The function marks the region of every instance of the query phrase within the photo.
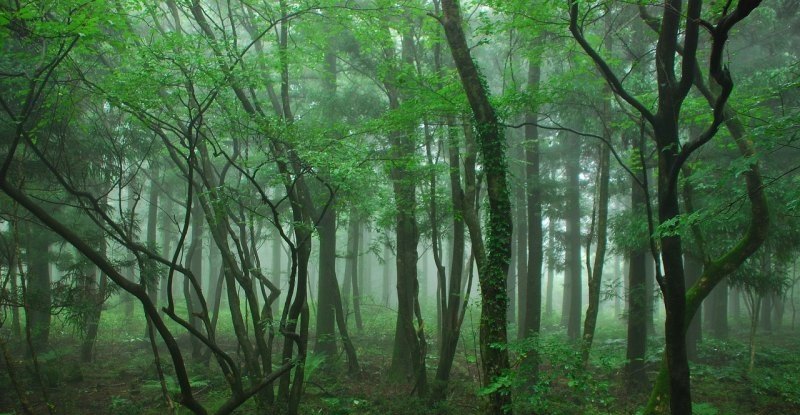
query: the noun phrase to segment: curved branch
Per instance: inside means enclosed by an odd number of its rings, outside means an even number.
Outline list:
[[[655,123],[655,118],[652,112],[626,90],[619,79],[614,73],[608,64],[588,42],[584,36],[582,28],[578,24],[578,18],[579,12],[577,0],[569,0],[569,13],[570,17],[569,24],[569,30],[584,51],[592,60],[598,68],[614,93],[618,95],[630,105],[634,107],[651,125]]]

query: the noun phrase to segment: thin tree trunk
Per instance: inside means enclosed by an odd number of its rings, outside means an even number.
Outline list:
[[[284,285],[282,281],[283,277],[282,263],[283,251],[283,244],[277,227],[272,228],[271,258],[271,278],[277,286],[283,289]],[[273,304],[273,315],[279,315],[280,305],[280,301],[275,301]]]
[[[51,308],[52,296],[51,291],[50,258],[49,250],[50,246],[49,234],[44,229],[31,223],[27,223],[27,250],[26,255],[27,271],[24,302],[25,306],[26,328],[30,333],[30,340],[36,353],[41,353],[49,348],[49,340],[51,317]]]
[[[382,295],[382,304],[388,307],[390,304],[390,297],[392,284],[391,277],[391,268],[390,263],[391,251],[388,243],[384,243],[383,255],[382,272],[383,276]]]
[[[621,260],[619,256],[614,256],[614,267],[613,271],[615,292],[614,295],[614,308],[615,312],[614,314],[615,318],[620,318],[622,315],[622,299],[624,295],[623,286],[625,285],[620,283],[620,279],[622,275],[623,271],[621,265]]]
[[[187,265],[197,281],[199,287],[202,287],[203,257],[203,239],[205,220],[199,200],[195,200],[194,206],[191,213],[191,241],[186,258]],[[185,277],[183,283],[183,292],[186,303],[188,316],[188,320],[194,329],[202,330],[202,323],[197,314],[200,312],[199,299],[201,294],[196,291],[190,282],[189,278]],[[200,359],[202,356],[202,344],[196,336],[191,336],[190,340],[193,359]]]
[[[150,182],[148,201],[148,212],[146,232],[146,244],[150,249],[155,250],[157,246],[157,233],[159,202],[159,194],[160,196],[159,186],[156,182],[159,175],[159,167],[154,167],[150,173],[154,176]],[[146,288],[150,297],[153,302],[154,306],[158,307],[158,299],[159,279],[146,280]],[[147,278],[156,277],[154,275]]]
[[[566,222],[565,279],[565,306],[563,311],[567,314],[566,324],[568,339],[577,341],[580,336],[582,308],[582,277],[581,254],[581,229],[580,190],[579,186],[581,147],[578,137],[572,137],[564,141],[566,155],[565,168],[567,180],[566,186],[565,215]]]
[[[157,247],[157,232],[159,204],[159,186],[156,181],[159,176],[159,170],[157,166],[154,166],[151,171],[152,176],[150,182],[148,196],[148,210],[146,232],[146,244],[150,250],[156,251]],[[159,273],[150,272],[147,276],[139,270],[142,276],[141,280],[154,306],[158,308]],[[147,319],[144,337],[150,337],[152,333],[151,320]]]
[[[19,277],[25,275],[21,271],[22,260],[20,259],[21,255],[18,218],[10,221],[9,229],[11,236],[11,240],[9,248],[9,257],[8,270],[10,282],[10,287],[11,291],[15,296],[19,294],[20,284]],[[22,332],[21,317],[19,307],[15,305],[11,307],[12,315],[12,333],[17,338],[22,338]]]
[[[555,273],[555,218],[552,217],[548,218],[548,222],[547,269],[547,276],[546,287],[545,304],[546,302],[545,311],[546,315],[552,316],[554,312],[554,307],[553,303],[554,295]]]
[[[596,247],[593,267],[589,272],[588,292],[589,298],[584,324],[582,358],[584,366],[588,365],[589,357],[594,338],[600,303],[600,293],[602,286],[602,278],[605,260],[607,237],[608,220],[610,167],[610,147],[606,145],[601,145],[599,160],[599,169],[597,198]],[[590,250],[587,248],[587,264],[589,260]],[[586,243],[588,248],[591,243]]]
[[[221,259],[221,254],[217,245],[211,242],[209,260],[209,275],[210,279],[209,286],[213,286],[213,288],[209,294],[212,299],[212,308],[211,327],[213,331],[216,331],[218,321],[221,307],[222,295],[224,289],[225,269],[224,265]]]
[[[435,382],[432,393],[433,400],[440,401],[445,399],[453,363],[460,334],[461,325],[469,298],[463,289],[462,278],[464,270],[465,242],[465,233],[464,212],[465,196],[461,184],[459,144],[454,117],[448,117],[448,154],[451,197],[453,205],[452,220],[453,237],[449,285],[443,287],[442,306],[442,340],[440,344],[439,363],[436,373]]]
[[[81,358],[83,362],[89,362],[93,360],[94,354],[94,350],[100,323],[100,319],[108,290],[108,279],[106,275],[100,271],[99,267],[86,259],[88,264],[85,268],[85,272],[82,276],[83,293],[88,304],[89,310],[86,321],[84,330],[84,334],[81,345]],[[107,243],[102,229],[96,228],[94,231],[93,238],[98,247],[100,255],[107,256]],[[104,196],[100,205],[104,205],[108,202]],[[149,297],[155,304],[154,295]],[[151,325],[148,318],[148,326]]]
[[[349,277],[350,283],[350,289],[352,293],[352,302],[354,315],[357,329],[360,333],[363,329],[360,307],[359,278],[358,272],[359,268],[359,249],[361,233],[360,220],[357,212],[355,208],[351,208],[348,223],[348,234],[347,253],[345,269],[345,275]],[[343,300],[344,304],[348,300]],[[349,290],[346,286],[345,291]],[[344,299],[348,298],[345,294]]]
[[[172,258],[171,246],[172,238],[172,211],[175,204],[169,196],[162,199],[162,207],[160,215],[161,244],[161,255],[165,258]],[[167,304],[168,300],[168,291],[172,289],[168,284],[167,278],[160,278],[159,298],[160,304]],[[163,311],[161,311],[162,317],[163,315]]]
[[[651,252],[648,249],[645,253],[645,283],[646,297],[644,297],[645,303],[645,319],[648,335],[655,335],[656,297],[656,285],[655,260]]]
[[[714,289],[712,293],[709,297],[714,297],[715,308],[712,312],[711,325],[711,334],[718,339],[727,339],[729,331],[728,318],[728,280],[726,279],[720,282]]]
[[[773,301],[773,296],[770,294],[766,294],[762,296],[761,304],[763,309],[760,312],[760,325],[762,330],[766,333],[771,334],[773,327],[772,321]]]

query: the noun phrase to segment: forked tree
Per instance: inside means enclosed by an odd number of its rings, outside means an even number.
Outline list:
[[[738,243],[718,259],[709,259],[697,283],[687,291],[683,260],[684,251],[680,234],[669,232],[654,235],[656,225],[673,223],[681,219],[679,183],[681,169],[692,154],[711,140],[726,120],[726,104],[734,86],[730,73],[722,63],[724,49],[731,29],[761,4],[760,0],[744,0],[733,5],[729,3],[719,11],[712,13],[715,23],[702,18],[702,0],[667,0],[663,2],[655,54],[657,101],[654,109],[644,104],[627,90],[622,81],[584,35],[583,20],[579,2],[569,0],[569,30],[584,51],[593,61],[613,92],[635,110],[649,128],[655,143],[658,160],[657,215],[649,218],[652,247],[656,262],[656,279],[663,294],[666,313],[665,330],[666,339],[665,358],[666,370],[657,382],[647,412],[664,411],[667,404],[666,391],[671,414],[692,414],[690,379],[686,345],[687,327],[702,300],[716,284],[736,268],[760,246],[764,239],[768,222],[766,201],[763,194],[757,164],[753,164],[745,174],[746,184],[751,204],[751,225]],[[686,141],[681,140],[681,110],[685,100],[696,81],[701,28],[705,29],[711,37],[708,66],[711,79],[720,88],[711,104],[714,118],[702,132]],[[736,145],[747,146],[739,140]]]

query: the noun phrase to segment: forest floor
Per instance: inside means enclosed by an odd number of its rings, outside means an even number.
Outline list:
[[[0,415],[22,413],[18,393],[8,374],[13,373],[22,394],[36,414],[112,414],[116,415],[163,414],[167,412],[149,344],[142,336],[144,325],[119,320],[101,335],[93,363],[80,363],[78,356],[78,343],[68,330],[54,330],[52,350],[38,356],[40,376],[36,376],[31,364],[9,350],[11,369],[6,359],[0,359]],[[378,414],[382,415],[443,414],[469,415],[481,413],[481,403],[475,330],[465,327],[454,366],[450,392],[446,401],[434,406],[413,396],[413,386],[389,379],[386,375],[391,360],[393,317],[389,311],[372,313],[361,333],[352,328],[362,370],[357,376],[345,376],[343,355],[326,362],[311,355],[307,364],[307,382],[301,410],[302,414]],[[632,394],[624,388],[623,370],[625,347],[622,323],[609,318],[598,337],[589,369],[581,369],[577,349],[564,340],[563,330],[552,329],[538,340],[541,361],[538,381],[530,381],[530,371],[522,368],[520,358],[533,347],[532,341],[514,342],[509,347],[515,369],[505,381],[514,386],[516,413],[577,414],[636,414],[647,400],[647,391]],[[726,341],[707,339],[700,345],[698,357],[692,366],[693,401],[696,415],[752,414],[787,415],[800,414],[800,331],[785,328],[778,332],[759,334],[755,369],[748,371],[748,350],[745,331],[733,330]],[[227,399],[227,388],[218,370],[199,363],[189,363],[191,381],[199,399],[211,409]],[[648,365],[650,379],[654,378],[664,340],[656,335],[650,338]],[[435,340],[430,339],[427,365],[431,381],[437,364]],[[254,405],[250,402],[235,413],[255,414]],[[167,389],[177,396],[177,386],[172,378],[168,378]],[[180,338],[182,344],[188,344],[187,338]],[[189,413],[179,409],[178,414]]]

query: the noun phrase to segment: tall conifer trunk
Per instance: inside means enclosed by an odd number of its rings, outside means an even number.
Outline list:
[[[539,333],[541,324],[543,246],[542,201],[539,134],[536,124],[538,120],[535,108],[530,108],[525,117],[525,139],[524,143],[526,188],[527,218],[527,255],[527,264],[525,275],[520,269],[520,291],[524,290],[525,301],[520,300],[520,322],[519,337],[523,338],[532,333]],[[534,61],[532,57],[528,64],[528,89],[530,94],[535,95],[539,88],[541,69],[539,62]],[[552,311],[552,292],[550,292],[549,298]]]

